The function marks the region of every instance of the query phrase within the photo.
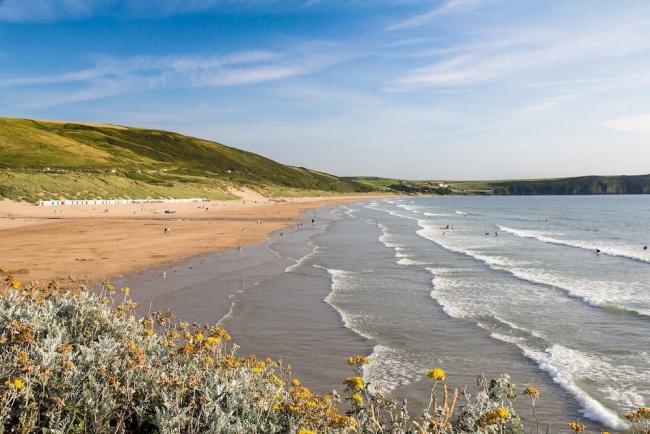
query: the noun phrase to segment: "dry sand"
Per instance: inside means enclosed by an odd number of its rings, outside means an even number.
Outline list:
[[[0,202],[0,266],[10,267],[22,281],[74,279],[94,282],[202,253],[235,247],[264,240],[272,231],[296,225],[300,216],[308,209],[362,200],[371,196],[340,196],[271,200],[250,191],[238,192],[239,200],[184,204],[157,204],[135,205],[38,207],[32,204],[4,200]],[[175,214],[165,214],[164,210],[175,210]],[[169,235],[163,234],[166,227],[170,229]]]

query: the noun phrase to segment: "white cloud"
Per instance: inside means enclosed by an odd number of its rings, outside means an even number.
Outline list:
[[[307,46],[278,51],[245,51],[219,56],[137,56],[125,58],[101,57],[94,58],[94,65],[86,69],[48,76],[16,77],[0,78],[0,88],[21,88],[23,94],[33,92],[36,98],[21,98],[26,102],[16,104],[28,104],[32,107],[41,107],[73,102],[91,100],[131,92],[140,92],[154,89],[167,88],[238,86],[275,81],[312,74],[345,60],[346,56],[331,44],[312,44]]]
[[[386,30],[398,30],[419,27],[427,24],[436,18],[440,16],[466,12],[474,10],[492,1],[493,0],[445,0],[437,7],[427,12],[388,26]]]
[[[637,115],[614,119],[603,122],[602,125],[606,128],[617,131],[628,132],[650,131],[650,112]]]
[[[31,22],[50,21],[61,18],[79,18],[91,15],[102,7],[100,1],[91,0],[4,0],[0,2],[0,21],[17,22]],[[115,1],[109,0],[102,3],[113,4]]]
[[[581,94],[564,94],[546,98],[537,102],[525,105],[519,109],[516,115],[520,117],[527,118],[538,116],[551,111],[561,106],[580,98]]]
[[[620,56],[650,50],[650,21],[641,21],[628,23],[613,27],[609,24],[606,28],[560,33],[545,32],[539,34],[539,39],[530,39],[516,35],[510,37],[515,41],[521,41],[521,43],[510,46],[497,40],[484,42],[480,44],[448,48],[450,56],[430,65],[413,69],[397,79],[390,88],[394,90],[428,87],[448,87],[469,86],[492,81],[529,70],[547,67],[552,65],[575,64],[589,60]]]

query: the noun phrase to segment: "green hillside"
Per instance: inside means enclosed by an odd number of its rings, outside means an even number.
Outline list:
[[[210,141],[165,131],[99,124],[0,118],[0,197],[34,201],[46,197],[88,198],[107,197],[194,197],[226,198],[232,197],[227,191],[228,187],[247,186],[269,195],[300,195],[318,193],[349,193],[371,191],[370,187],[359,183],[316,171],[284,165],[259,155]]]
[[[506,195],[579,195],[602,194],[650,194],[650,175],[623,176],[590,176],[552,179],[521,180],[481,181],[420,181],[370,177],[361,177],[347,178],[351,181],[363,184],[374,189],[390,192],[415,194]]]

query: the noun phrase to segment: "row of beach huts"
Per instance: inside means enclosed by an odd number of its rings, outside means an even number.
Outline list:
[[[51,207],[58,206],[71,206],[94,205],[117,205],[140,204],[176,204],[185,203],[208,202],[210,199],[202,198],[188,198],[186,199],[105,199],[83,200],[40,200],[37,202],[37,206]]]

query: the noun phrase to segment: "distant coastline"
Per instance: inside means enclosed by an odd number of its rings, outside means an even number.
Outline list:
[[[408,180],[374,177],[353,177],[348,179],[382,191],[412,194],[465,195],[601,195],[624,194],[650,194],[650,175],[621,175],[619,176],[588,176],[561,178],[510,180],[480,181],[462,181]]]

